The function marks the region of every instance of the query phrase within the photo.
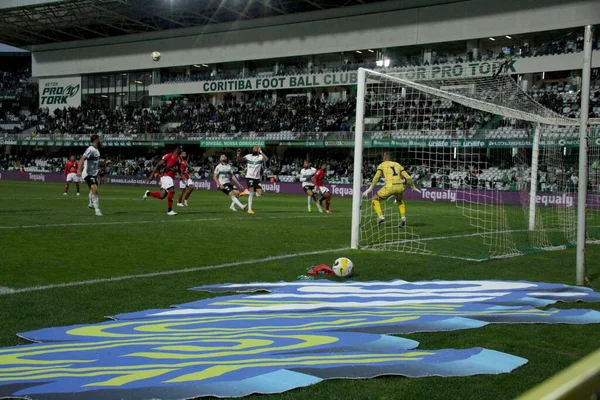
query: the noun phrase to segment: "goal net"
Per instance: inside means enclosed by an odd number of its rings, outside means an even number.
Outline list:
[[[384,159],[400,163],[404,170],[404,184],[398,189],[380,179],[366,198],[354,194],[352,247],[426,253],[475,260],[514,256],[530,252],[565,248],[575,243],[577,206],[578,120],[567,118],[543,106],[523,91],[509,75],[492,71],[488,75],[463,78],[420,76],[419,80],[398,74],[361,70],[358,79],[354,191],[363,193],[372,184],[379,165]],[[589,138],[589,159],[588,232],[591,239],[598,236],[598,191],[600,187],[600,159],[594,167],[600,145],[592,128]]]

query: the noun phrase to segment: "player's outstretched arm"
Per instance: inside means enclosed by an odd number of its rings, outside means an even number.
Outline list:
[[[148,183],[150,183],[160,167],[164,164],[164,160],[162,159],[161,159],[154,168],[147,180]]]
[[[216,184],[216,185],[218,189],[222,189],[223,188],[221,184],[218,179],[218,174],[216,173],[213,174],[213,179]]]
[[[261,155],[264,161],[264,162],[268,162],[269,160],[269,159],[262,150],[262,149],[259,148],[260,155]]]
[[[236,187],[242,190],[244,189],[243,185],[240,183],[235,174],[233,174],[232,177],[232,179],[236,185]]]
[[[411,190],[415,191],[416,192],[421,193],[421,190],[415,187],[414,181],[413,180],[411,176],[404,170],[403,170],[401,174],[406,181],[409,186],[410,186]]]
[[[382,174],[382,171],[378,169],[376,174],[373,179],[370,187],[364,192],[363,192],[362,196],[365,197],[371,192],[376,185],[380,179]]]

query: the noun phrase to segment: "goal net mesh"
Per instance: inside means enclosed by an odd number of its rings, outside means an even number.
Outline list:
[[[370,195],[362,199],[360,217],[360,247],[419,253],[426,253],[478,260],[519,255],[527,252],[564,248],[575,243],[576,231],[578,147],[577,137],[578,121],[564,117],[536,102],[509,75],[491,73],[484,77],[439,79],[431,76],[410,80],[401,75],[366,71],[362,181],[364,189],[369,186],[386,152],[392,160],[401,164],[421,193],[411,190],[407,182],[403,197],[379,198],[383,219],[378,218],[372,199],[385,184],[382,178]],[[591,129],[589,137],[589,156],[588,237],[597,237],[600,179],[599,142],[595,141],[596,130]],[[537,127],[539,134],[539,149],[536,209],[530,209],[532,145]],[[400,225],[405,207],[406,226]]]

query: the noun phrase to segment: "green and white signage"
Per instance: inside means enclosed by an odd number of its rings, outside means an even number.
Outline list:
[[[187,94],[232,92],[306,88],[337,86],[351,86],[357,84],[357,71],[337,72],[315,74],[284,76],[270,76],[223,80],[187,82],[149,85],[149,92],[150,96],[161,96]],[[386,72],[398,77],[411,80],[443,79],[450,78],[463,78],[483,76],[492,76],[501,68],[510,73],[517,73],[516,67],[517,61],[512,60],[507,62],[480,62],[403,68],[391,70]]]
[[[241,140],[200,140],[200,147],[213,148],[236,147],[252,147],[256,145],[263,147],[267,144],[265,140],[247,140],[243,139]]]

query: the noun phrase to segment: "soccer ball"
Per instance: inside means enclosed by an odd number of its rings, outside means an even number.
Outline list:
[[[335,274],[339,277],[347,277],[353,274],[353,264],[351,260],[342,256],[341,258],[336,259],[332,267]]]
[[[151,53],[151,58],[152,56],[153,61],[159,61],[161,57],[161,53],[157,51],[155,51]]]

